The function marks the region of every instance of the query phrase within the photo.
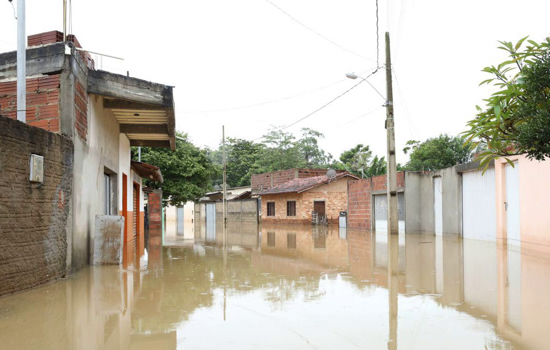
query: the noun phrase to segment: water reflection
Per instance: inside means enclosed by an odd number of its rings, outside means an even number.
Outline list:
[[[0,299],[0,347],[8,349],[92,349],[261,348],[268,347],[278,348],[467,349],[544,349],[550,347],[550,300],[550,262],[547,257],[531,256],[484,242],[415,235],[393,236],[389,248],[387,235],[309,226],[279,226],[232,225],[224,232],[221,224],[212,231],[196,228],[194,241],[162,248],[160,239],[150,241],[146,258],[126,257],[123,267],[95,267],[84,269],[70,279]]]

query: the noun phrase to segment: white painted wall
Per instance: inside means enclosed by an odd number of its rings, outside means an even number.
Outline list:
[[[443,233],[443,193],[442,178],[438,177],[434,179],[434,209],[435,235],[441,236]]]
[[[465,238],[482,240],[496,242],[496,219],[495,172],[495,168],[488,168],[484,175],[482,170],[463,173],[463,196],[463,237]]]

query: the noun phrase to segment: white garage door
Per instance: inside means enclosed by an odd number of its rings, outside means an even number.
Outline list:
[[[489,168],[483,176],[481,171],[475,171],[463,173],[463,237],[465,238],[489,241],[496,241],[496,209],[495,186],[495,172],[494,168]]]
[[[387,194],[374,195],[375,209],[374,215],[375,217],[375,231],[379,233],[383,232],[387,232],[387,223],[388,211]],[[405,232],[405,214],[404,210],[405,206],[405,202],[404,194],[400,192],[398,195],[398,220],[399,232]]]
[[[435,226],[434,230],[436,235],[441,236],[443,232],[443,209],[442,200],[443,196],[442,181],[441,177],[436,177],[438,178],[434,178],[434,216]]]

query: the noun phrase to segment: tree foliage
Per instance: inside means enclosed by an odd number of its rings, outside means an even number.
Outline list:
[[[141,161],[159,167],[163,176],[164,180],[162,184],[145,179],[145,185],[152,188],[162,188],[163,192],[163,202],[168,205],[179,206],[190,200],[196,200],[203,196],[207,191],[211,189],[211,180],[218,172],[210,160],[207,150],[202,150],[192,144],[188,139],[187,134],[177,133],[176,148],[174,151],[166,148],[153,148],[143,147],[141,151]],[[135,156],[133,160],[137,160]]]
[[[342,164],[344,169],[353,174],[360,177],[364,177],[371,163],[372,153],[368,145],[359,144],[354,147],[350,149],[343,152],[340,156],[340,160]]]
[[[264,137],[263,145],[264,145],[260,151],[258,159],[254,166],[253,173],[261,173],[296,168],[300,168],[304,167],[306,163],[293,135],[278,129],[271,129]]]
[[[464,134],[469,145],[475,147],[481,144],[486,144],[486,148],[478,154],[482,166],[486,167],[492,159],[519,154],[526,154],[530,158],[540,160],[550,157],[550,38],[539,44],[526,38],[520,40],[514,45],[510,42],[500,42],[500,48],[508,53],[508,59],[496,66],[487,67],[482,70],[492,76],[484,81],[479,85],[491,84],[498,89],[487,100],[485,110],[476,105],[478,112],[477,117],[467,123],[469,129]]]
[[[326,154],[325,151],[320,148],[318,144],[318,140],[324,138],[324,135],[321,133],[309,128],[302,128],[302,137],[298,140],[296,144],[305,162],[305,166],[309,168],[326,168],[330,164],[332,160],[332,156],[330,154]]]
[[[472,159],[472,152],[469,146],[464,145],[464,140],[459,137],[454,137],[444,134],[436,138],[430,138],[423,142],[412,140],[407,142],[406,146],[403,150],[406,155],[410,152],[410,158],[404,169],[414,171],[433,171],[468,162]]]
[[[227,182],[229,187],[247,186],[250,185],[252,170],[255,164],[259,159],[263,144],[257,143],[243,139],[233,138],[226,138],[226,160]],[[219,175],[215,180],[216,184],[222,184],[223,158],[223,142],[217,150],[212,152],[212,160],[219,171]]]

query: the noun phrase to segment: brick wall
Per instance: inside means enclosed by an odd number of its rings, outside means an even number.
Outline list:
[[[149,231],[149,239],[161,235],[162,225],[162,190],[157,189],[148,195],[148,199]]]
[[[0,295],[33,287],[64,276],[67,270],[67,237],[71,232],[67,224],[71,211],[73,159],[74,151],[72,141],[64,136],[54,134],[5,117],[0,117],[0,143],[2,150],[0,154],[0,192],[2,196],[0,203],[0,264]],[[29,183],[29,163],[31,154],[37,154],[44,157],[44,184]]]
[[[60,75],[50,75],[34,78],[28,78],[26,82],[26,102],[27,106],[26,119],[27,124],[41,128],[45,130],[57,133],[60,129],[59,122],[59,107]],[[0,114],[8,118],[17,119],[17,81],[8,81],[0,82]]]
[[[381,175],[375,177],[348,182],[348,214],[347,225],[351,228],[357,228],[370,230],[372,227],[371,218],[372,220],[372,205],[371,201],[373,192],[387,190],[387,175]],[[397,172],[397,185],[398,189],[404,189],[405,185],[405,172]]]
[[[81,140],[86,141],[87,137],[88,125],[88,120],[87,116],[88,110],[88,96],[86,91],[79,81],[76,81],[75,102],[75,126],[77,133],[81,139]]]
[[[350,181],[348,184],[348,209],[347,226],[351,228],[358,228],[370,230],[371,228],[371,202],[372,180],[371,178],[354,181]]]

